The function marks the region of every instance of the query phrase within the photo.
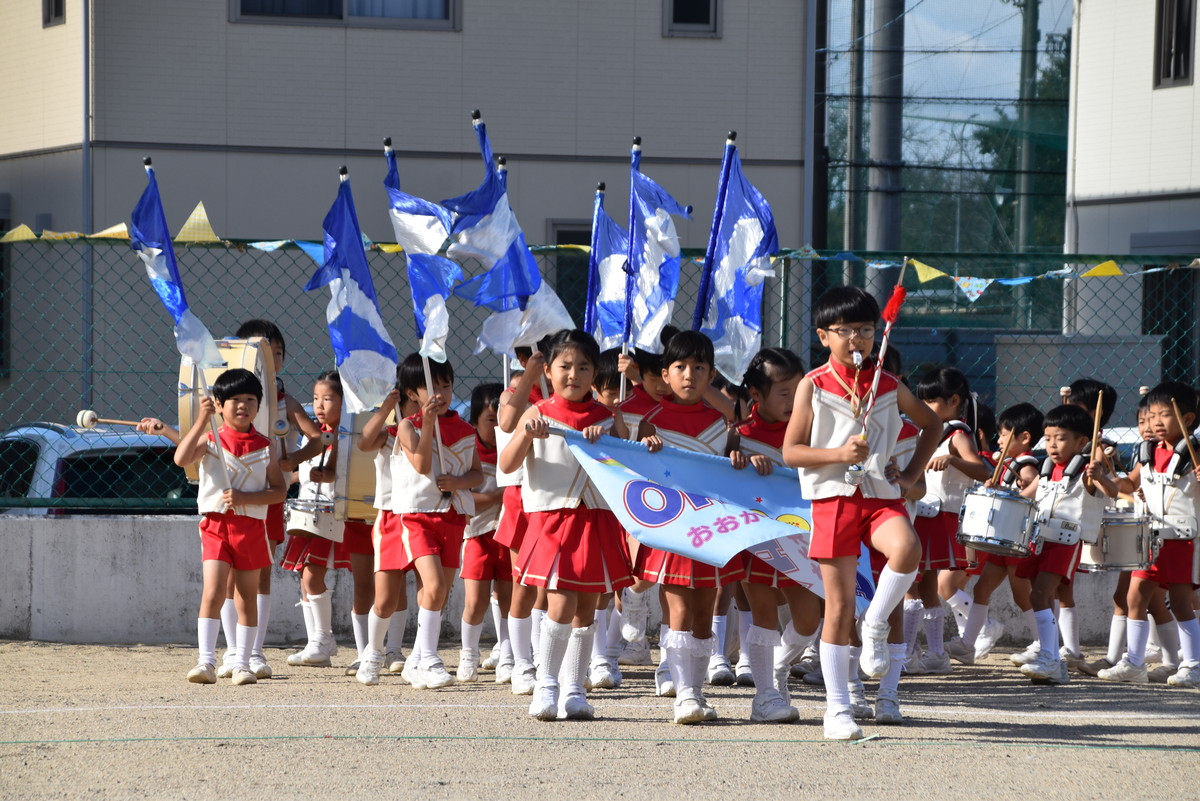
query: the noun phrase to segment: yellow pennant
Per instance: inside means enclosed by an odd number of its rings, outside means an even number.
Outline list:
[[[916,270],[919,281],[924,283],[937,278],[947,276],[948,274],[940,270],[915,259],[910,258],[909,262]]]
[[[222,241],[217,237],[209,221],[203,202],[201,201],[197,205],[175,238],[176,243],[214,243]]]
[[[403,252],[403,247],[398,244],[376,243],[378,248],[383,252],[388,253],[396,253]]]
[[[126,239],[130,239],[129,233],[126,223],[122,222],[104,229],[91,235],[91,238]]]
[[[27,225],[21,224],[7,233],[2,237],[0,237],[0,243],[6,243],[37,240],[37,236]]]
[[[59,232],[44,230],[41,236],[41,240],[54,241],[73,240],[83,236],[78,232]]]
[[[1109,260],[1099,264],[1082,274],[1081,277],[1101,277],[1122,276],[1124,274],[1114,260]]]

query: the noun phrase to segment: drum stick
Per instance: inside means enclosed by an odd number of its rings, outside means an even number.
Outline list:
[[[1172,404],[1177,421],[1183,433],[1184,438],[1192,463],[1193,469],[1200,465],[1197,464],[1197,456],[1191,440],[1190,432],[1187,427],[1184,421],[1176,400],[1172,397]]]
[[[620,378],[619,395],[619,403],[623,403],[627,397],[627,379],[623,371],[619,371]],[[621,355],[628,355],[628,342],[622,344]]]
[[[80,411],[77,415],[76,420],[76,424],[84,428],[89,429],[94,428],[96,424],[101,423],[116,425],[136,426],[140,425],[140,421],[107,418],[100,418],[95,411],[86,409]],[[152,430],[157,431],[162,429],[163,425],[160,423],[156,423]]]
[[[440,426],[437,417],[435,416],[434,424],[435,444],[438,457],[439,468],[445,470],[445,460],[444,456],[443,445],[440,434]],[[430,365],[428,357],[422,354],[422,362],[428,397],[433,397],[433,385]],[[453,492],[442,490],[442,499],[448,499],[452,497]]]
[[[1005,445],[1001,452],[997,465],[993,473],[990,483],[995,486],[998,482],[1006,460],[1008,456],[1009,448],[1013,440],[1013,436],[1012,435],[1006,440]]]
[[[1089,461],[1096,461],[1096,452],[1099,442],[1100,419],[1102,413],[1104,394],[1103,390],[1100,390],[1097,396],[1096,407],[1094,415],[1092,436],[1090,446],[1090,456]],[[1093,487],[1093,483],[1090,477],[1085,477],[1085,486],[1090,492]]]

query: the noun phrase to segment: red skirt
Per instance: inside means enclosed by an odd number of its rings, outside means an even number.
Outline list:
[[[1194,588],[1200,585],[1200,548],[1196,548],[1196,540],[1162,540],[1159,553],[1153,565],[1147,570],[1134,571],[1133,576],[1155,581],[1164,586],[1171,584],[1190,584]]]
[[[403,546],[401,516],[389,510],[380,510],[372,528],[372,536],[375,558],[374,571],[401,570],[409,569],[410,564]]]
[[[266,520],[266,527],[267,535],[273,548],[286,539],[284,503],[280,502],[281,503],[269,505]]]
[[[493,531],[464,540],[462,563],[460,575],[464,580],[487,581],[513,581],[511,553],[508,548],[495,542]]]
[[[780,572],[761,559],[747,551],[742,553],[746,569],[746,574],[742,580],[755,584],[779,588],[789,588],[802,586],[785,574]]]
[[[502,497],[502,507],[494,537],[495,541],[504,547],[520,552],[528,527],[528,518],[523,509],[521,486],[507,486]]]
[[[463,536],[468,519],[459,512],[452,510],[439,513],[404,513],[400,515],[401,531],[401,545],[406,559],[399,569],[411,569],[416,560],[425,556],[437,556],[444,568],[459,568]]]
[[[922,556],[919,568],[922,572],[931,570],[948,569],[959,569],[960,562],[956,560],[954,548],[958,526],[958,514],[941,511],[936,517],[915,517],[914,527],[921,544]]]
[[[1051,542],[1043,542],[1039,553],[1034,554],[1021,560],[1017,570],[1017,577],[1028,579],[1036,579],[1037,575],[1042,572],[1056,574],[1062,577],[1065,584],[1071,584],[1081,558],[1082,542],[1071,545]]]
[[[619,590],[634,583],[624,532],[612,512],[606,509],[593,509],[581,506],[574,509],[563,509],[530,513],[528,527],[516,561],[515,577],[521,584],[559,590],[603,593]]]
[[[344,522],[344,534],[343,545],[346,549],[348,554],[360,554],[373,555],[374,551],[372,536],[372,524],[361,521],[353,520]]]
[[[743,559],[738,554],[724,566],[719,568],[669,552],[656,549],[642,544],[639,549],[635,572],[639,578],[656,583],[698,589],[708,589],[719,588],[745,578],[746,570]]]
[[[288,536],[281,564],[284,570],[301,571],[307,565],[321,566],[330,569],[351,569],[350,554],[344,543],[337,543],[321,537],[304,537]]]

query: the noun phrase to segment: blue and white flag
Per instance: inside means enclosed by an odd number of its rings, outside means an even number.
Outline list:
[[[131,215],[130,233],[131,245],[145,264],[148,277],[164,306],[173,318],[177,350],[194,364],[205,366],[218,366],[225,363],[210,332],[189,308],[180,275],[153,168],[146,165],[148,184]]]
[[[631,153],[631,183],[627,291],[626,329],[623,341],[648,352],[661,353],[664,346],[659,340],[662,330],[670,321],[678,288],[680,272],[680,248],[672,214],[690,218],[692,207],[680,205],[674,198],[640,170],[641,148],[635,143]]]
[[[446,302],[455,283],[463,278],[461,266],[454,262],[434,255],[411,253],[407,257],[407,272],[411,293],[418,337],[421,341],[419,352],[424,357],[440,362],[447,362],[446,340],[449,334],[450,323]]]
[[[495,167],[485,125],[479,118],[473,121],[485,167],[485,178],[478,188],[459,197],[442,201],[442,205],[452,212],[450,235],[454,241],[446,254],[459,261],[469,258],[477,260],[486,271],[457,287],[455,294],[498,312],[519,308],[523,310],[529,297],[537,291],[542,282],[536,263],[509,203],[505,177]]]
[[[745,549],[821,597],[825,596],[818,563],[808,558],[811,529],[811,502],[801,497],[796,470],[777,467],[768,477],[759,476],[753,468],[734,470],[726,458],[667,447],[651,455],[642,444],[605,436],[592,445],[579,432],[552,430],[565,436],[571,450],[624,528],[641,543],[720,567]],[[875,591],[865,546],[858,564],[858,610],[863,611]]]
[[[595,196],[589,261],[588,290],[585,312],[584,329],[595,338],[602,351],[622,345],[626,325],[627,274],[624,270],[628,260],[629,237],[627,232],[616,223],[604,209],[604,191],[598,189]]]
[[[329,284],[332,296],[326,312],[331,342],[342,382],[347,409],[350,413],[360,413],[377,407],[394,387],[398,354],[381,317],[348,179],[343,174],[336,199],[323,222],[324,238],[324,261],[305,287],[306,292]]]
[[[769,203],[743,175],[735,143],[731,139],[726,142],[713,218],[692,328],[707,335],[714,343],[716,368],[731,382],[739,383],[750,361],[761,347],[763,288],[764,278],[775,276],[769,257],[780,249]]]
[[[385,158],[389,169],[383,182],[389,198],[389,215],[397,242],[407,254],[417,253],[436,254],[448,237],[451,223],[451,214],[449,210],[435,203],[402,192],[395,153],[389,144],[385,149]]]

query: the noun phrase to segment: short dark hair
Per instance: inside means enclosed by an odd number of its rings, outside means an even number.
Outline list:
[[[340,395],[344,396],[342,384],[339,372],[336,370],[322,372],[314,381],[314,386],[321,383],[326,383],[331,385],[336,391]]]
[[[663,363],[661,351],[657,353],[636,347],[632,356],[643,376],[649,372],[657,376],[662,372]],[[659,341],[661,348],[665,349],[666,344],[678,333],[680,329],[667,323],[660,332]]]
[[[1063,429],[1080,436],[1091,437],[1093,426],[1093,421],[1086,411],[1078,406],[1067,404],[1062,404],[1045,413],[1043,429],[1052,427]]]
[[[598,368],[600,359],[600,349],[595,339],[589,334],[581,329],[563,329],[550,337],[545,344],[546,363],[548,367],[560,355],[568,350],[577,350],[585,358]],[[539,348],[543,347],[540,342]]]
[[[956,394],[960,400],[959,417],[974,430],[978,425],[974,408],[978,400],[972,395],[967,378],[961,371],[955,368],[942,366],[930,369],[920,378],[914,393],[922,402],[937,399],[947,399]]]
[[[1145,397],[1147,408],[1151,405],[1161,405],[1172,406],[1173,401],[1177,404],[1181,415],[1191,414],[1195,415],[1197,410],[1197,403],[1195,390],[1188,385],[1177,381],[1167,381],[1159,384],[1150,390]]]
[[[497,382],[489,382],[477,385],[472,392],[470,404],[470,417],[469,422],[473,425],[477,425],[478,421],[486,409],[496,407],[503,391],[503,385]]]
[[[397,387],[405,398],[409,391],[416,392],[426,387],[423,358],[420,354],[415,352],[407,355],[398,368]],[[441,381],[453,383],[454,379],[453,367],[449,361],[441,362],[429,359],[430,376],[433,381]]]
[[[224,371],[214,382],[212,389],[213,396],[217,402],[222,403],[234,396],[246,394],[255,396],[260,404],[262,402],[263,390],[260,380],[251,371],[240,368],[235,368]]]
[[[677,362],[692,359],[713,368],[715,364],[715,356],[713,343],[708,336],[698,331],[687,330],[676,333],[667,343],[662,356],[662,365],[664,369]]]
[[[796,375],[802,375],[804,371],[803,363],[798,355],[786,348],[762,348],[751,360],[743,376],[743,385],[748,389],[754,389],[765,395],[774,383],[785,381]]]
[[[1015,436],[1028,431],[1035,440],[1044,432],[1044,414],[1031,403],[1018,403],[1002,411],[998,418],[998,425],[1001,430],[1006,429],[1011,430]]]
[[[820,329],[826,329],[839,323],[872,322],[877,323],[880,317],[880,310],[877,302],[871,295],[856,287],[846,286],[832,287],[820,296],[813,308],[812,315],[815,326]]]
[[[1068,387],[1069,391],[1066,397],[1066,402],[1073,404],[1080,404],[1090,412],[1094,415],[1101,390],[1103,392],[1103,407],[1101,413],[1100,422],[1102,426],[1107,424],[1116,407],[1117,395],[1115,388],[1108,384],[1094,379],[1080,379],[1071,383]]]
[[[262,337],[273,343],[279,344],[283,354],[286,358],[286,342],[280,329],[273,323],[267,320],[258,318],[245,321],[236,329],[235,336],[240,339],[248,339],[254,337]]]
[[[618,369],[620,350],[615,348],[600,352],[596,367],[596,373],[593,382],[593,386],[597,392],[601,392],[616,389],[620,387],[621,377]]]

